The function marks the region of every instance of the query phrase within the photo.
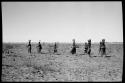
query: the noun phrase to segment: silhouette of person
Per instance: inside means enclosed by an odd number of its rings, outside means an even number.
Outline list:
[[[39,40],[38,44],[37,48],[38,46],[37,50],[39,54],[40,52],[41,54],[42,46],[40,42]]]
[[[105,39],[102,39],[102,47],[101,45],[102,51],[102,55],[105,55],[106,53],[106,48],[105,43]]]
[[[90,57],[91,49],[91,39],[89,39],[88,42],[88,52],[87,52],[89,55]]]
[[[54,48],[54,53],[58,52],[57,51],[57,45],[55,41]]]
[[[71,51],[72,54],[75,54],[76,52],[76,50],[75,39],[73,39],[73,47]]]
[[[27,46],[28,48],[28,53],[31,53],[31,40],[29,40],[29,42]]]
[[[105,55],[106,53],[106,48],[105,43],[105,39],[102,39],[101,43],[100,41],[100,46],[99,50],[100,48],[99,53],[101,52],[101,56]]]

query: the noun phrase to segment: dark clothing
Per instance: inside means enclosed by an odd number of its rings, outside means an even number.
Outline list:
[[[57,49],[54,49],[54,53],[57,52]]]
[[[31,44],[29,42],[28,47],[28,53],[31,53]]]
[[[88,50],[87,52],[90,56],[91,50],[91,41],[89,41],[88,44]]]
[[[102,42],[101,48],[105,48],[105,43]]]
[[[102,48],[100,49],[101,55],[105,55],[105,48]]]
[[[75,40],[73,40],[73,47],[71,51],[72,54],[75,54],[76,53],[76,49]]]
[[[88,48],[91,48],[91,42],[88,42]]]
[[[57,52],[57,46],[55,42],[54,49],[54,53]]]
[[[31,44],[29,42],[28,47],[31,47]]]
[[[106,49],[105,42],[100,42],[100,46],[99,53],[101,52],[101,56],[102,55],[106,54]]]
[[[40,44],[38,45],[39,49],[42,49],[42,45]]]
[[[57,47],[56,43],[54,46],[54,49],[58,48]]]
[[[71,51],[72,54],[75,54],[76,52],[76,47],[73,47]]]
[[[90,55],[91,52],[91,48],[88,48],[88,54]]]
[[[40,43],[39,43],[37,47],[38,47],[38,53],[42,53],[41,52],[42,47]]]
[[[31,53],[31,48],[28,48],[28,53]]]
[[[74,41],[73,43],[73,47],[75,47],[76,46]]]

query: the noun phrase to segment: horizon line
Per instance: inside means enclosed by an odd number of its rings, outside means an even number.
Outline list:
[[[26,42],[1,42],[4,43],[28,43],[28,41]],[[104,42],[107,43],[123,43],[123,41],[121,42],[116,42],[112,41],[114,42]],[[55,42],[58,43],[73,43],[71,42]],[[43,42],[45,41],[41,42],[42,43],[56,43],[54,42]],[[78,43],[86,43],[84,42],[75,42]],[[93,43],[100,43],[98,42],[90,42]],[[39,43],[37,42],[30,42],[33,43]]]

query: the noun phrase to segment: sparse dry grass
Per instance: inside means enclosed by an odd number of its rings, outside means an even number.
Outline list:
[[[58,44],[58,53],[54,54],[53,55],[53,50],[50,44],[43,44],[42,54],[38,54],[36,50],[36,46],[35,44],[33,45],[32,54],[28,54],[27,51],[25,44],[3,44],[3,51],[4,51],[2,55],[2,81],[48,81],[122,81],[123,58],[123,44],[106,44],[107,48],[107,55],[109,55],[109,57],[100,57],[100,55],[98,55],[98,49],[99,45],[97,44],[92,44],[92,57],[90,57],[87,55],[83,55],[84,46],[83,44],[79,44],[79,46],[81,47],[77,48],[77,54],[72,55],[71,53],[70,55],[71,45],[72,44]]]

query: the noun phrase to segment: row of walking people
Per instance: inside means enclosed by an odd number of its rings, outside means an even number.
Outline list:
[[[106,50],[105,39],[102,39],[102,41],[100,41],[99,49],[99,53],[97,53],[103,55],[101,56],[106,55]],[[88,54],[90,57],[91,53],[91,39],[89,39],[88,42],[85,42],[84,50],[84,54]],[[73,39],[73,46],[71,52],[73,54],[77,53],[76,52],[76,48],[78,48],[80,47],[75,44],[75,39]]]
[[[28,50],[28,53],[32,53],[32,49],[31,40],[29,40],[29,42],[27,46]],[[41,43],[40,42],[39,40],[37,47],[36,45],[37,51],[39,53],[41,53],[42,47]],[[57,45],[55,41],[54,49],[54,53],[57,52]]]
[[[99,54],[104,55],[106,54],[106,50],[105,39],[102,39],[102,41],[100,41],[99,50]],[[91,51],[91,39],[89,39],[88,42],[85,42],[84,50],[84,54],[88,54],[90,57]],[[74,38],[73,41],[72,48],[70,52],[72,53],[70,54],[76,54],[76,48],[80,48],[78,47],[80,46],[76,45],[75,40]],[[39,53],[41,53],[42,47],[41,43],[40,42],[39,40],[37,47],[36,45],[37,51]],[[27,46],[28,48],[28,53],[31,53],[32,48],[31,41],[30,39],[29,42]],[[56,53],[57,51],[57,46],[56,41],[54,45],[53,48],[54,46],[53,52]]]

